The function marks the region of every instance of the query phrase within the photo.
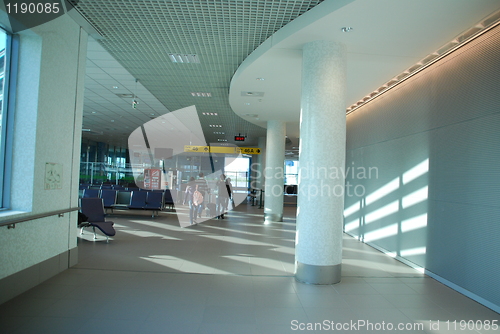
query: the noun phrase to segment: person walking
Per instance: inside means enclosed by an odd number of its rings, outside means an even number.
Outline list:
[[[198,179],[196,179],[195,184],[197,185],[197,189],[202,195],[205,200],[206,201],[204,201],[198,205],[198,209],[197,213],[199,218],[203,217],[202,216],[202,213],[205,207],[205,203],[208,199],[208,195],[210,192],[207,181],[204,177],[204,173],[201,172]]]
[[[226,181],[225,180],[226,178],[224,174],[221,174],[219,179],[216,184],[217,192],[216,204],[217,206],[217,218],[220,219],[224,219],[224,214],[227,210],[229,197],[228,188],[226,185]]]
[[[183,204],[186,205],[186,202],[189,206],[189,213],[190,225],[197,223],[196,220],[197,210],[197,206],[195,203],[195,196],[196,186],[194,177],[191,177],[187,185],[184,198]]]

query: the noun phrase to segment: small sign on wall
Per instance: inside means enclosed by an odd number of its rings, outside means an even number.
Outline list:
[[[54,163],[46,163],[45,170],[45,187],[44,185],[45,190],[60,189],[62,189],[62,164]]]

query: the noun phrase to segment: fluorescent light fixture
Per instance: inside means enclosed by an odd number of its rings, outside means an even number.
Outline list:
[[[209,116],[218,116],[218,113],[208,112],[203,112],[202,115]]]
[[[170,60],[174,63],[200,63],[200,61],[197,55],[195,54],[187,54],[173,53],[169,53],[168,55]]]
[[[191,95],[194,97],[212,97],[211,93],[207,92],[191,92]]]
[[[115,94],[119,97],[124,98],[134,98],[134,94]]]
[[[220,128],[223,126],[219,124],[212,124],[210,125],[209,126],[209,127],[216,128]]]

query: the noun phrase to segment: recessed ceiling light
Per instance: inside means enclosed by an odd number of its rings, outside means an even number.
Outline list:
[[[173,53],[169,53],[168,55],[170,60],[174,63],[200,63],[200,61],[197,55],[195,54],[185,54]]]
[[[261,77],[257,77],[259,78],[256,78],[256,80],[260,81],[264,81],[265,79]]]
[[[223,126],[219,124],[213,125],[214,124],[210,125],[209,126],[209,127],[216,128],[220,128]]]
[[[207,92],[191,92],[191,95],[194,97],[210,97],[212,96],[211,93]]]
[[[211,113],[207,112],[203,112],[202,115],[209,116],[218,116],[218,113],[210,112]]]
[[[348,33],[346,32],[350,32],[354,29],[351,27],[342,27],[341,30],[343,32]]]
[[[96,111],[92,111],[92,114],[96,114],[97,112]]]
[[[113,89],[118,89],[120,87],[117,86],[113,86]]]

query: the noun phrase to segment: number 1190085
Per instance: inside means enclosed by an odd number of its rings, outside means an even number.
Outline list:
[[[56,14],[60,12],[60,3],[6,3],[7,14]]]

